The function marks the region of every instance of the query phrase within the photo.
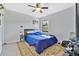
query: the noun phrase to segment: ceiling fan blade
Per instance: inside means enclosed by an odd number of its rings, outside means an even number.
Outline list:
[[[41,3],[37,3],[36,6],[38,8],[42,7],[41,6]]]
[[[43,13],[42,9],[41,11],[40,9],[40,13]]]
[[[31,12],[35,12],[37,10],[35,9]]]
[[[35,6],[29,5],[27,6],[37,8]]]
[[[41,7],[41,9],[48,9],[48,7]]]

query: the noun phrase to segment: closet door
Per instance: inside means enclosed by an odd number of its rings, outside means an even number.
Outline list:
[[[79,42],[79,3],[76,3],[76,33],[77,41],[75,42]]]
[[[79,37],[79,3],[76,3],[76,36]]]

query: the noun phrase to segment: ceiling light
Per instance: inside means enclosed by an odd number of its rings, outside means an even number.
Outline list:
[[[41,9],[40,8],[36,8],[36,11],[40,11]]]

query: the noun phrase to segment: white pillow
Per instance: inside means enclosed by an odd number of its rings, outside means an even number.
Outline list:
[[[26,33],[34,33],[36,31],[29,31]]]
[[[45,35],[40,35],[43,37],[47,38],[51,38],[51,36]]]

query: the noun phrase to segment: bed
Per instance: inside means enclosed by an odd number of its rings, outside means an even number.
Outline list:
[[[35,51],[40,54],[42,52],[44,52],[42,51],[50,46],[55,44],[56,42],[57,44],[57,38],[53,35],[49,35],[41,32],[35,31],[31,32],[30,32],[24,35],[24,40],[30,45],[34,46],[35,47]]]

